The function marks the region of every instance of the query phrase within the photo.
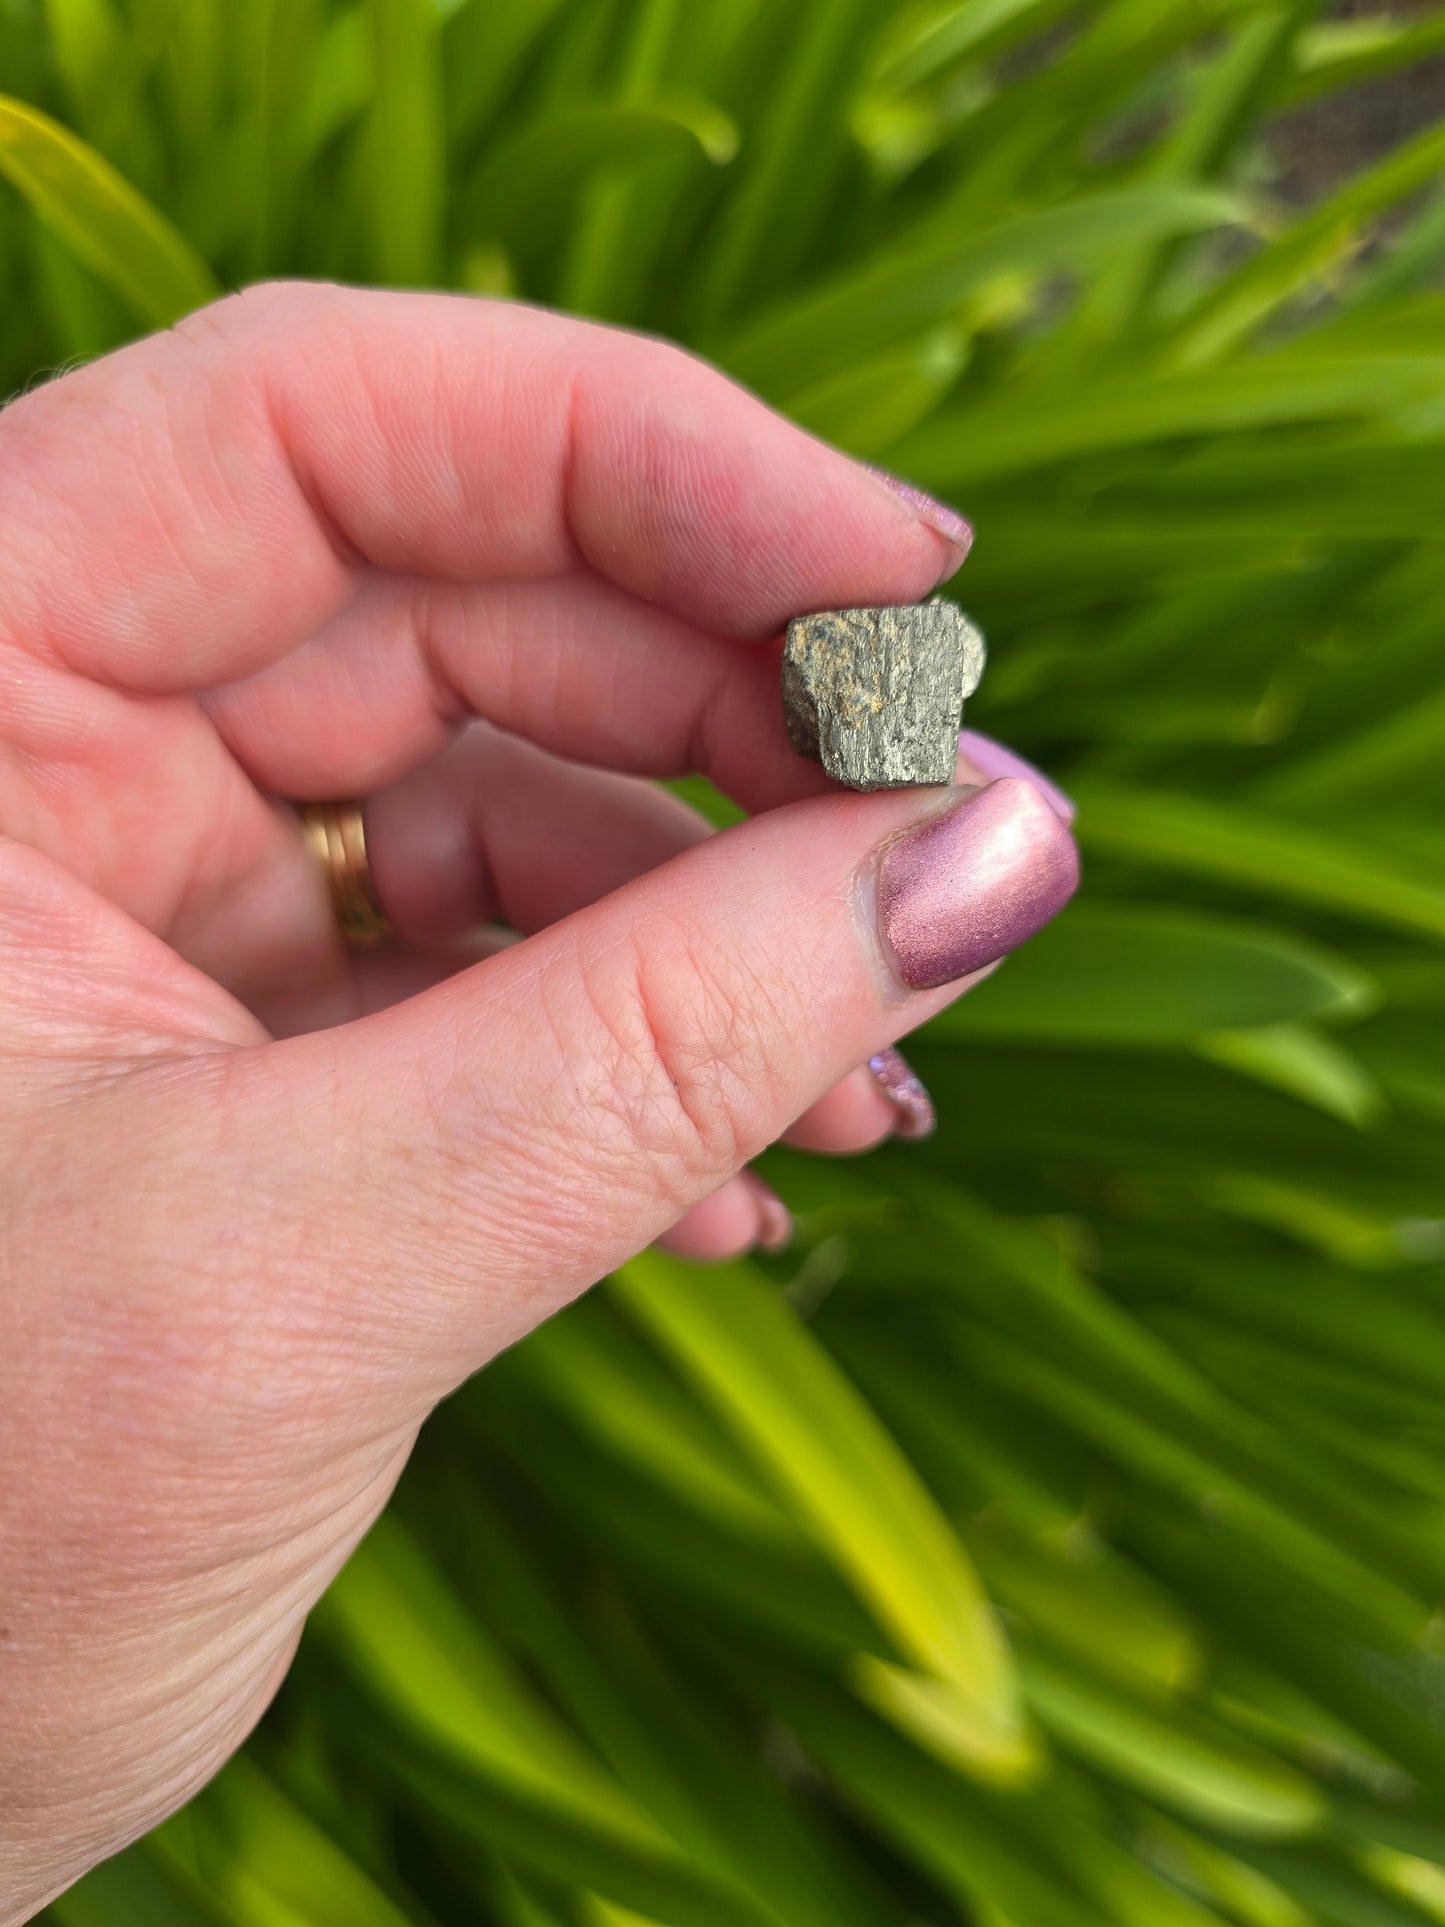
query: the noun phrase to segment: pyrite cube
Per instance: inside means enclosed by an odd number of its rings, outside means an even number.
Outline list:
[[[859,790],[949,784],[954,778],[958,734],[965,699],[978,686],[986,659],[983,637],[955,605],[939,599],[918,605],[823,612],[794,618],[788,625],[782,668],[782,692],[787,731],[795,750],[818,760],[837,781]]]

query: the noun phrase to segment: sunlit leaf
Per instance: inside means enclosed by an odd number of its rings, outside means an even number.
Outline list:
[[[784,1301],[744,1265],[700,1275],[659,1254],[634,1260],[613,1284],[623,1303],[692,1375],[864,1600],[915,1663],[950,1688],[979,1769],[1011,1777],[1029,1769],[1031,1741],[1019,1721],[1011,1663],[994,1615],[954,1534],[886,1430]]]
[[[1191,1817],[1230,1832],[1264,1835],[1289,1835],[1309,1831],[1323,1819],[1326,1805],[1318,1789],[1301,1773],[1240,1741],[1179,1703],[1132,1694],[1044,1653],[1028,1652],[1021,1662],[1030,1703],[1052,1735],[1087,1759]]]
[[[163,326],[214,297],[218,290],[210,271],[186,240],[99,155],[58,123],[20,101],[0,95],[0,172],[25,197],[41,220],[145,323]]]
[[[1197,1039],[1195,1047],[1202,1056],[1290,1093],[1350,1123],[1365,1126],[1378,1117],[1385,1101],[1381,1089],[1354,1057],[1334,1040],[1306,1024],[1266,1024],[1251,1030],[1217,1031]]]

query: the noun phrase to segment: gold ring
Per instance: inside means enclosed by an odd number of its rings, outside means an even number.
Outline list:
[[[300,804],[300,818],[306,845],[324,869],[333,909],[344,940],[355,947],[370,947],[396,934],[380,904],[367,854],[361,804],[355,800]]]

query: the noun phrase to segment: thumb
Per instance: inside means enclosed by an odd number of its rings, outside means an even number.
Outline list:
[[[930,1016],[1061,909],[1079,879],[1075,846],[1061,818],[1030,782],[1005,778],[982,789],[829,796],[779,809],[711,838],[601,901],[402,1005],[341,1028],[259,1050],[266,1158],[315,1280],[320,1257],[355,1336],[357,1318],[387,1320],[398,1371],[419,1372],[430,1395],[445,1390],[658,1235],[757,1154],[850,1069]]]

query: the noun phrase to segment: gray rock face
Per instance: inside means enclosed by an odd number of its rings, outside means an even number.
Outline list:
[[[858,791],[952,783],[964,700],[978,685],[986,658],[983,637],[954,604],[937,600],[920,605],[825,612],[795,618],[788,626],[782,669],[782,693],[787,730],[795,750],[819,760],[832,777]]]

